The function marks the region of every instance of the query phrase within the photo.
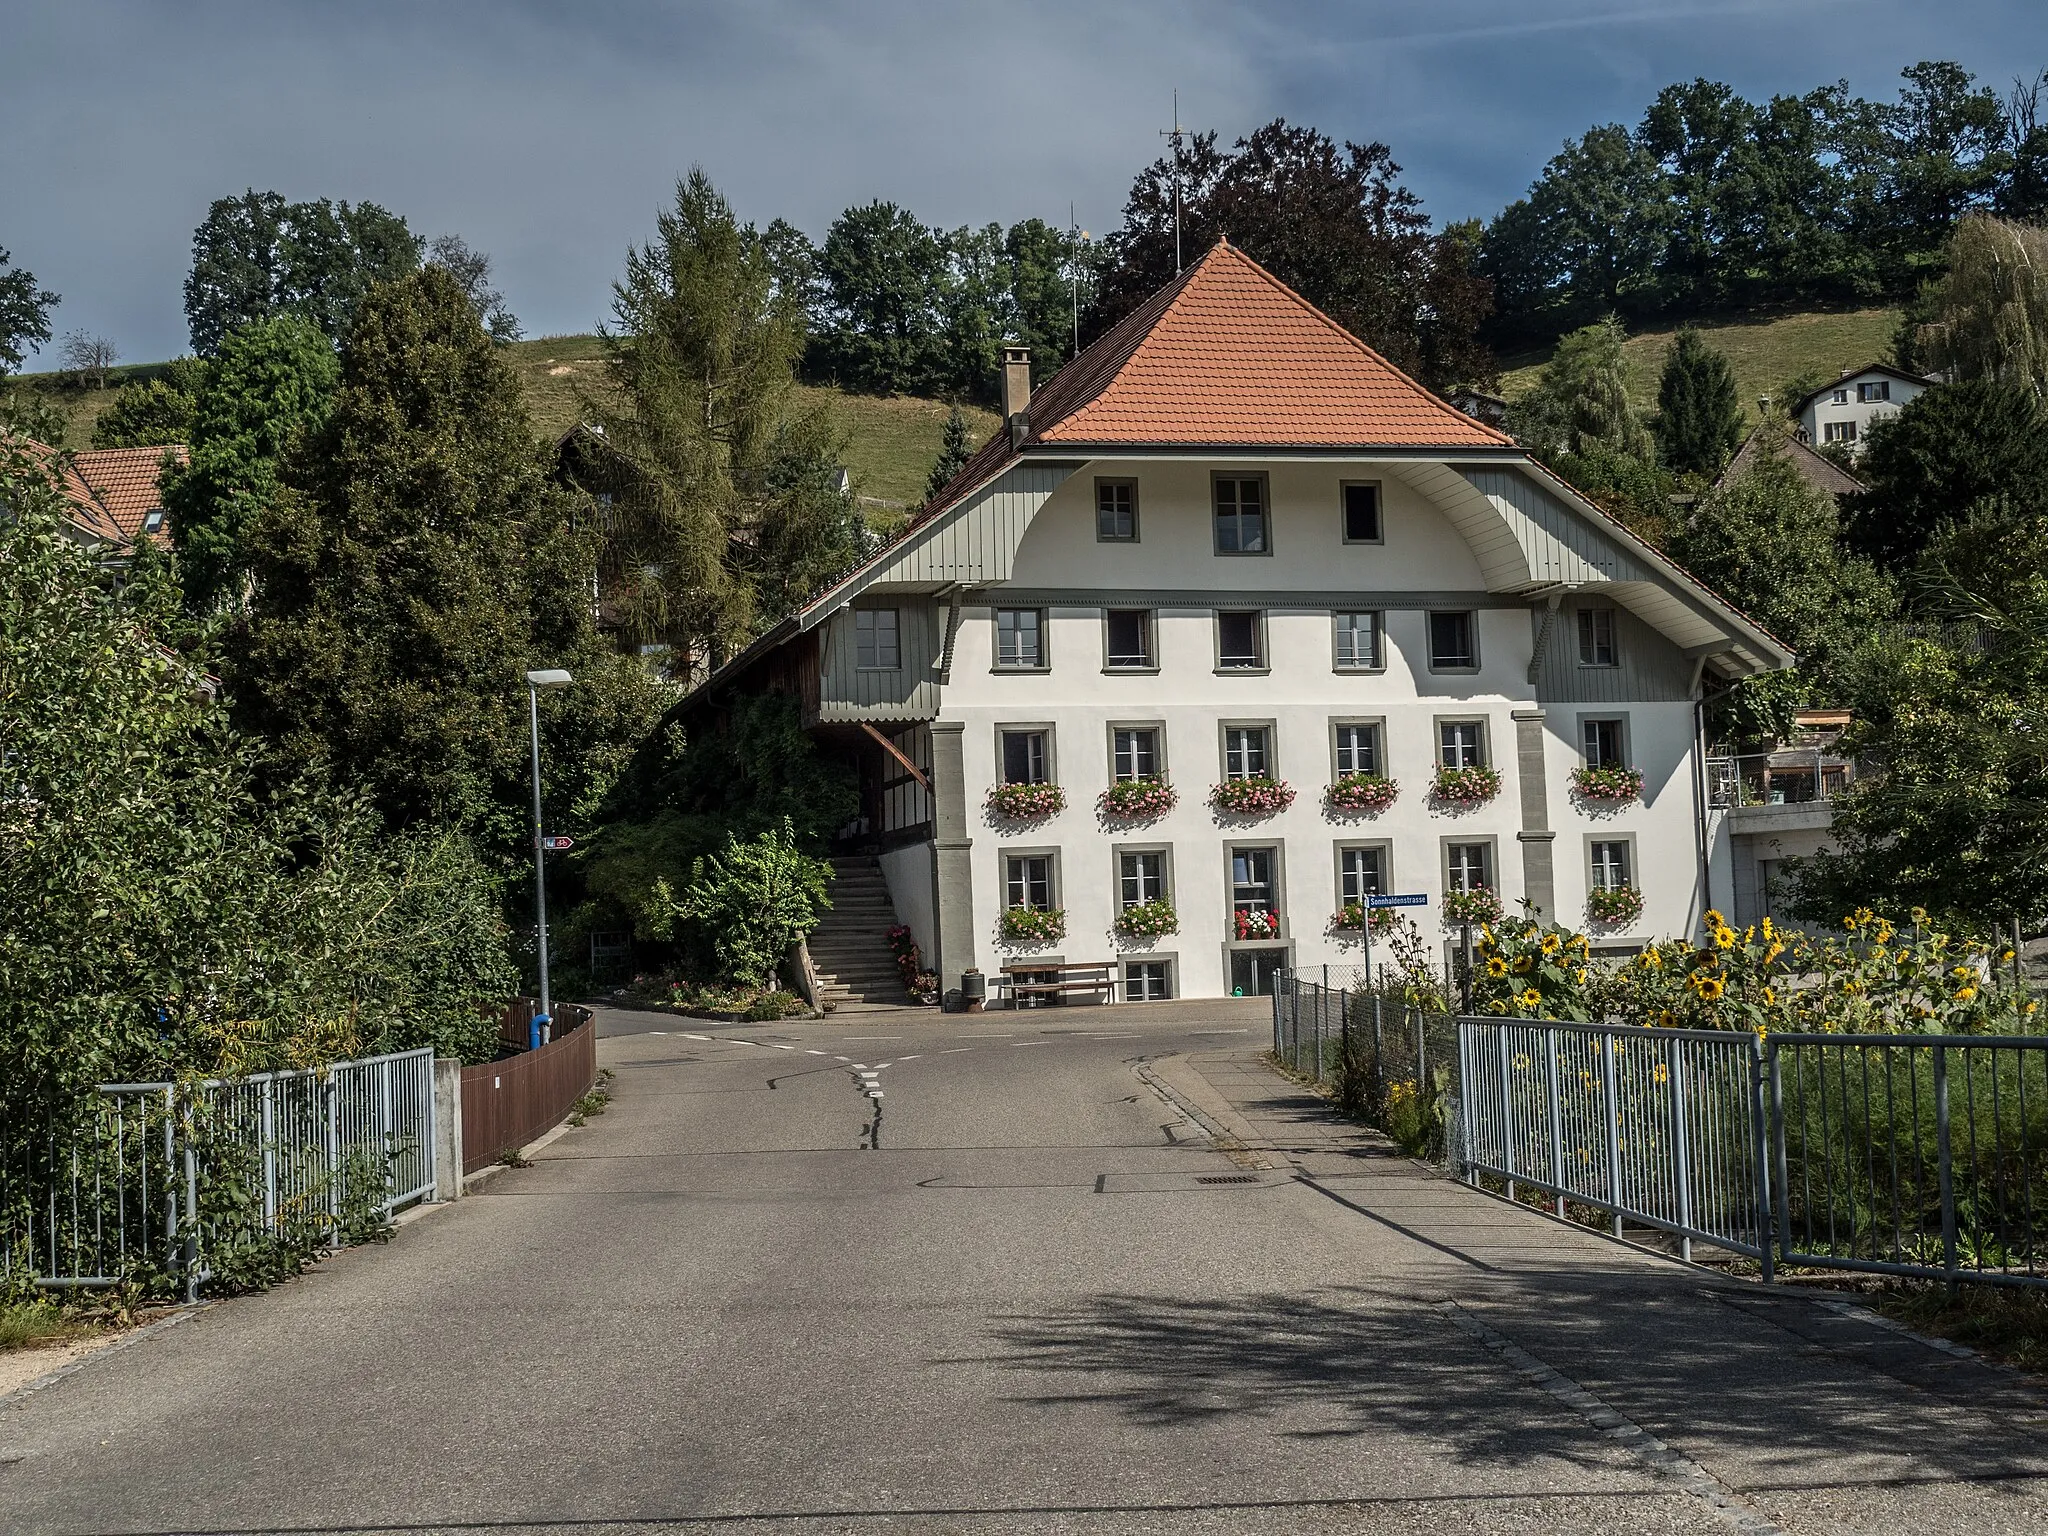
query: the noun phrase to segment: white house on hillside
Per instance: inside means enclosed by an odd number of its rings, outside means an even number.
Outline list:
[[[1803,441],[1819,446],[1842,445],[1859,454],[1873,422],[1897,411],[1936,381],[1882,364],[1874,364],[1860,370],[1845,370],[1838,379],[1813,391],[1792,404],[1790,413],[1799,423]]]
[[[1444,940],[1446,893],[1481,891],[1570,923],[1641,897],[1639,914],[1592,927],[1613,948],[1692,927],[1702,906],[1709,840],[1696,707],[1706,687],[1790,665],[1786,648],[1577,495],[1499,431],[1456,410],[1401,373],[1234,248],[1221,244],[1032,394],[1026,357],[1008,354],[1002,430],[903,534],[707,680],[690,701],[705,729],[729,692],[788,691],[817,741],[861,765],[868,809],[850,844],[875,851],[893,904],[951,992],[965,973],[1029,961],[1109,962],[1126,997],[1213,996],[1265,990],[1279,965],[1357,964],[1360,934],[1338,916],[1369,893],[1423,893],[1423,933]]]

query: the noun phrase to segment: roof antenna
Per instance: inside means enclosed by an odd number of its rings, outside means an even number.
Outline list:
[[[1174,233],[1176,278],[1183,270],[1181,216],[1181,155],[1184,138],[1184,131],[1178,120],[1177,87],[1173,93],[1173,126],[1168,130],[1161,130],[1162,136],[1168,137],[1173,155]]]

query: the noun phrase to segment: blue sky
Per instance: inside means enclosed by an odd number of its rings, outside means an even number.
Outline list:
[[[1486,216],[1521,191],[1562,140],[1599,121],[1632,121],[1661,84],[1705,74],[1757,97],[1845,78],[1861,94],[1891,98],[1899,68],[1921,58],[1955,58],[1998,87],[2048,66],[2048,5],[2041,0],[1677,0],[1457,0],[1231,4],[1218,0],[1011,0],[1007,3],[781,0],[715,6],[683,0],[264,0],[9,0],[0,10],[0,244],[65,298],[54,325],[110,335],[128,360],[160,359],[185,348],[180,289],[193,230],[212,198],[253,187],[384,203],[426,235],[455,231],[495,257],[499,282],[532,335],[587,330],[605,314],[609,282],[684,168],[700,162],[749,219],[790,218],[817,236],[844,205],[887,197],[945,226],[1038,215],[1064,223],[1070,201],[1089,230],[1112,228],[1134,171],[1158,152],[1177,86],[1183,123],[1232,137],[1280,114],[1344,138],[1385,139],[1435,217]]]

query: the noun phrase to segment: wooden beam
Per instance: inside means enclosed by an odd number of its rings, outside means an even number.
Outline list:
[[[862,720],[860,727],[878,743],[907,770],[910,776],[929,792],[932,788],[924,772],[887,736],[870,723]]]

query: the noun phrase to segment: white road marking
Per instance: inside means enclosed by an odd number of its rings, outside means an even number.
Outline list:
[[[939,1054],[947,1054],[965,1052],[970,1052],[975,1048],[971,1047],[955,1047],[942,1049]]]
[[[1252,1032],[1246,1028],[1236,1029],[1211,1029],[1190,1031],[1189,1034],[1201,1035],[1242,1034]]]
[[[814,1049],[806,1048],[806,1053],[818,1056],[823,1056],[829,1053]]]
[[[790,1045],[767,1042],[762,1042],[772,1048],[792,1051],[797,1049]]]
[[[896,1059],[900,1061],[906,1061],[914,1059],[919,1059],[920,1053],[914,1053]]]
[[[887,1041],[899,1040],[905,1037],[896,1036],[858,1037],[846,1036],[841,1039],[845,1041],[862,1042]]]
[[[850,1058],[840,1055],[833,1058],[842,1062],[849,1062]]]
[[[1039,1041],[1018,1042],[1010,1048],[1029,1048],[1035,1046],[1044,1046],[1052,1043],[1051,1041]]]
[[[699,1034],[685,1032],[683,1037],[700,1041],[709,1041],[712,1037]]]
[[[650,1034],[658,1036],[666,1036],[668,1032],[661,1030],[648,1031]]]
[[[881,1090],[875,1089],[867,1092],[865,1096],[879,1100],[885,1096]]]

